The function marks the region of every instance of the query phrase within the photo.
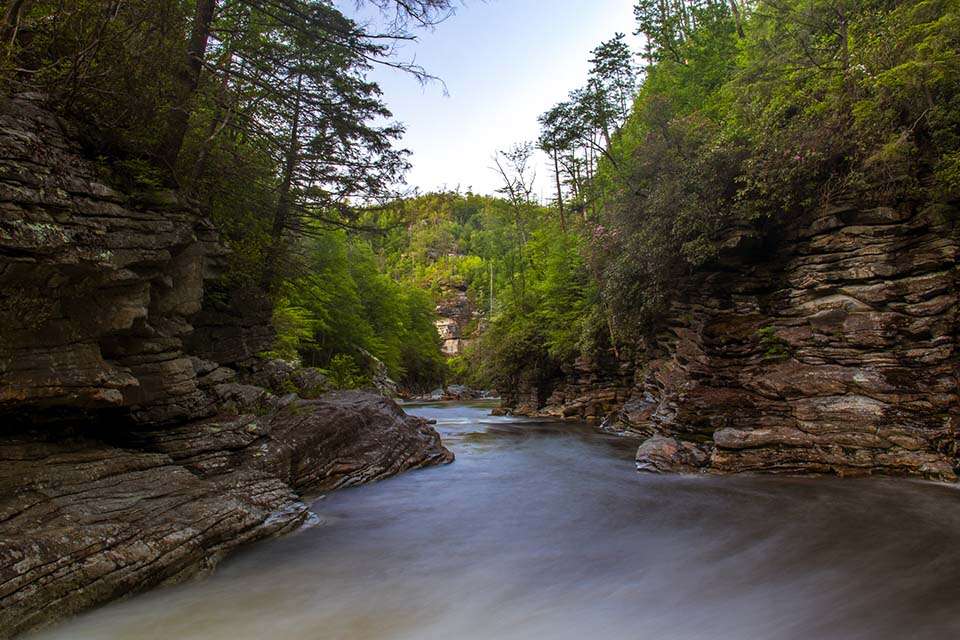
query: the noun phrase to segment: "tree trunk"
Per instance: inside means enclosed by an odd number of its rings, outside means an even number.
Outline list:
[[[0,26],[0,37],[3,45],[12,45],[19,25],[20,17],[30,0],[12,0],[4,12]]]
[[[302,103],[302,82],[303,78],[302,73],[297,76],[294,111],[292,116],[290,140],[286,152],[281,184],[271,230],[271,242],[265,261],[262,285],[264,290],[271,295],[276,294],[278,286],[279,265],[283,250],[283,241],[289,218],[291,201],[290,197],[293,181],[299,158],[299,134]]]
[[[173,105],[168,115],[164,135],[155,154],[161,166],[173,173],[187,131],[192,110],[191,103],[199,85],[199,81],[205,58],[211,27],[216,6],[216,0],[197,0],[195,17],[193,23],[185,64],[180,73],[177,74],[173,96]]]
[[[729,5],[735,21],[738,35],[741,39],[745,37],[745,33],[743,27],[742,16],[740,8],[737,0],[729,0]]]
[[[192,188],[196,189],[197,184],[206,172],[207,165],[213,145],[219,133],[228,125],[234,110],[237,106],[236,101],[228,107],[223,106],[228,96],[232,65],[232,51],[228,48],[224,53],[218,66],[222,75],[218,98],[206,137],[203,143],[191,173],[190,183]]]
[[[566,234],[566,223],[562,190],[561,181],[560,169],[558,157],[558,151],[554,150],[552,154],[553,158],[557,196],[557,200],[562,232]]]

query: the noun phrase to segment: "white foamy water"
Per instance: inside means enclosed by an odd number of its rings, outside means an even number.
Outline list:
[[[635,474],[632,459],[636,443],[596,434],[587,427],[488,417],[489,405],[423,405],[407,410],[433,419],[458,458],[454,465],[411,473],[382,483],[334,493],[313,507],[323,524],[286,538],[258,544],[229,560],[205,580],[149,593],[84,615],[39,637],[67,639],[342,640],[520,639],[729,640],[890,640],[960,638],[960,493],[951,487],[897,480],[862,480],[648,476]]]

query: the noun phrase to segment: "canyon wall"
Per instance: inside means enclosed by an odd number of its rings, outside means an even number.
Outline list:
[[[646,438],[637,455],[638,468],[650,471],[758,472],[910,475],[940,480],[956,480],[960,423],[958,316],[960,312],[960,242],[952,223],[916,203],[904,202],[882,207],[867,207],[853,199],[820,209],[795,221],[767,229],[732,233],[719,259],[684,281],[659,330],[639,344],[635,359],[599,366],[581,363],[544,393],[513,392],[512,403],[523,412],[603,420],[604,427]]]
[[[204,297],[204,289],[222,268],[224,253],[212,225],[174,191],[110,187],[111,168],[83,155],[76,130],[43,106],[43,96],[24,94],[0,101],[0,521],[0,638],[13,635],[105,602],[208,570],[236,546],[295,529],[311,519],[304,497],[452,460],[435,430],[423,420],[407,416],[391,400],[365,393],[325,393],[325,380],[317,372],[258,361],[256,355],[271,343],[270,308],[248,292],[222,291]]]

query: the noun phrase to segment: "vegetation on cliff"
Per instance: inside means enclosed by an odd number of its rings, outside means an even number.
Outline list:
[[[168,0],[152,3],[19,0],[2,14],[4,83],[41,89],[84,126],[89,155],[99,158],[107,175],[130,192],[174,186],[194,196],[234,250],[225,288],[259,288],[274,300],[280,337],[275,352],[339,371],[343,380],[363,380],[363,364],[373,355],[407,386],[431,387],[447,374],[431,319],[442,288],[460,287],[486,315],[480,343],[451,363],[452,377],[475,384],[508,386],[552,377],[580,356],[621,355],[662,316],[680,278],[715,258],[730,230],[769,227],[846,193],[876,203],[909,199],[949,217],[960,195],[960,6],[958,0],[728,0],[636,1],[634,30],[646,45],[637,56],[620,33],[593,49],[586,83],[541,116],[539,140],[497,153],[494,165],[503,182],[498,197],[445,192],[398,200],[395,189],[407,165],[406,153],[394,145],[401,132],[367,74],[372,64],[387,64],[427,79],[426,71],[391,57],[389,43],[412,38],[411,25],[433,23],[451,9],[447,0],[369,1],[391,17],[381,34],[351,21],[325,0]],[[531,168],[539,152],[548,158],[550,203],[537,201]]]
[[[846,194],[882,203],[911,198],[939,208],[960,198],[957,165],[960,149],[960,4],[949,0],[802,1],[752,2],[737,16],[729,9],[737,3],[695,1],[679,3],[678,11],[662,13],[655,2],[637,4],[638,27],[648,42],[646,76],[632,112],[610,153],[616,162],[601,162],[605,193],[595,254],[603,266],[604,296],[628,334],[636,320],[651,321],[667,301],[675,278],[715,257],[724,231],[765,220],[775,222]]]
[[[754,234],[844,195],[879,204],[907,200],[952,217],[960,191],[960,4],[954,0],[762,0],[755,2],[695,0],[667,3],[642,0],[635,4],[636,30],[646,44],[635,98],[624,108],[633,58],[620,35],[593,51],[592,70],[585,86],[542,115],[540,146],[555,166],[554,227],[551,247],[573,247],[560,271],[569,275],[532,307],[505,308],[490,332],[487,355],[503,373],[505,389],[520,383],[535,385],[582,353],[592,357],[618,355],[658,322],[684,276],[715,258],[728,234],[739,227]],[[577,323],[556,315],[567,335],[558,351],[545,335],[551,325],[534,315],[552,307],[579,308]]]

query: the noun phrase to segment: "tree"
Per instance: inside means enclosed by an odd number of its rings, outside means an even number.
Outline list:
[[[626,42],[624,33],[617,33],[613,39],[603,42],[592,51],[591,68],[588,80],[588,91],[593,97],[591,117],[595,124],[603,133],[608,148],[613,132],[620,127],[629,115],[637,89],[637,70],[633,62],[633,53]]]
[[[388,59],[388,49],[373,43],[384,40],[406,40],[414,38],[406,28],[411,22],[427,26],[445,18],[451,10],[450,0],[367,0],[384,12],[392,11],[391,28],[385,33],[367,33],[355,25],[344,31],[344,24],[335,17],[340,14],[328,0],[236,0],[241,4],[289,29],[296,31],[303,38],[320,43],[350,37],[356,46],[355,51],[367,62],[383,64],[413,73],[423,80],[430,77],[423,69],[414,64],[397,63]],[[170,109],[164,133],[156,152],[157,161],[172,173],[176,170],[177,163],[193,110],[193,98],[199,87],[202,69],[208,64],[208,45],[210,38],[218,33],[215,15],[219,0],[195,0],[195,11],[183,64],[178,70],[170,98]]]
[[[393,148],[392,143],[403,131],[399,125],[373,126],[371,122],[391,115],[381,100],[378,87],[364,79],[368,57],[380,54],[380,46],[366,42],[357,36],[351,21],[326,7],[318,6],[315,11],[334,13],[319,19],[342,35],[322,41],[307,39],[300,28],[281,25],[274,36],[275,44],[270,60],[275,73],[283,77],[281,85],[292,89],[278,92],[266,99],[269,117],[275,122],[271,129],[281,133],[274,141],[281,154],[281,170],[270,236],[270,247],[266,255],[263,284],[266,290],[275,292],[287,231],[304,231],[303,220],[312,219],[335,224],[350,218],[352,202],[367,202],[386,195],[407,169],[406,152]]]
[[[715,21],[719,16],[734,16],[737,29],[742,34],[742,18],[743,12],[738,0],[637,0],[634,6],[634,12],[637,28],[635,33],[645,40],[645,56],[648,66],[666,60],[685,65],[687,60],[683,46],[695,35],[705,22]]]
[[[196,0],[196,8],[184,62],[176,74],[172,94],[172,98],[164,133],[156,152],[157,159],[163,168],[173,173],[188,127],[192,110],[190,103],[199,85],[201,71],[205,62],[211,27],[218,0]]]
[[[29,5],[29,0],[9,0],[0,20],[0,42],[8,46],[16,36],[16,32],[20,23],[21,16]]]
[[[568,101],[559,103],[539,117],[541,132],[537,145],[550,157],[554,167],[556,197],[562,225],[566,227],[563,184],[568,184],[575,202],[574,207],[584,213],[592,206],[594,198],[589,192],[588,185],[592,185],[598,163],[601,158],[612,167],[618,167],[618,160],[612,153],[613,142],[631,111],[636,93],[637,70],[633,62],[633,54],[626,42],[624,34],[618,33],[613,38],[598,45],[592,52],[590,73],[585,87],[570,92]]]
[[[496,169],[503,181],[503,186],[497,191],[507,197],[506,201],[511,211],[515,229],[515,243],[519,280],[519,286],[514,286],[515,298],[522,308],[526,308],[526,267],[524,253],[524,248],[528,240],[527,219],[534,201],[533,195],[536,173],[531,163],[535,146],[528,142],[515,145],[506,151],[498,151],[494,158]]]

